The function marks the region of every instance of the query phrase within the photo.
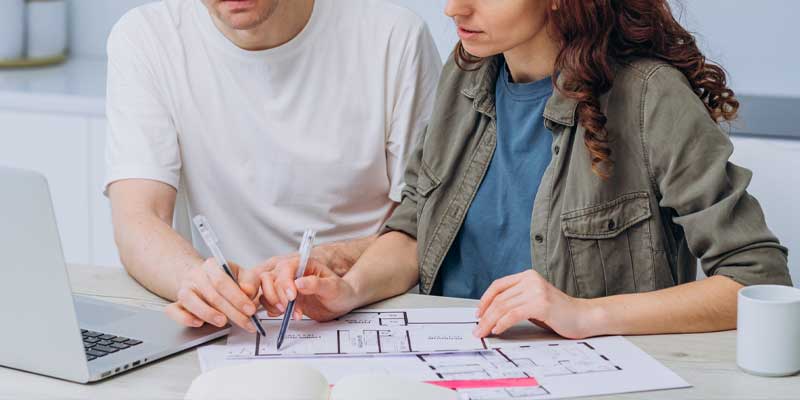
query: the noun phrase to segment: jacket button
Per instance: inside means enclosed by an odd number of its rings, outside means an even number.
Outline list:
[[[536,236],[535,234],[534,240],[538,243],[542,243],[543,241],[543,236],[539,234],[537,234]]]
[[[560,147],[559,146],[555,146],[553,150],[556,155],[558,155],[560,150]]]
[[[608,223],[608,230],[614,230],[616,226],[614,220],[609,220]]]

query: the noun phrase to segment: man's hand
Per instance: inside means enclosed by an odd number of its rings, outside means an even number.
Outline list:
[[[551,329],[563,337],[575,339],[591,336],[587,328],[587,323],[594,315],[592,308],[587,300],[570,297],[553,286],[533,269],[501,278],[493,282],[480,299],[477,315],[481,320],[473,333],[478,337],[485,337],[491,334],[499,335],[520,321],[528,320],[540,326]]]
[[[352,310],[357,305],[355,289],[352,284],[335,273],[321,262],[315,259],[309,259],[304,276],[296,280],[294,278],[299,265],[299,259],[293,258],[277,265],[275,269],[260,274],[263,295],[261,301],[270,316],[277,316],[283,314],[288,306],[288,302],[296,299],[293,318],[300,319],[304,313],[311,318],[320,321],[327,321],[342,315]]]
[[[165,310],[168,316],[185,326],[200,327],[206,322],[218,327],[223,327],[229,321],[255,334],[255,328],[249,318],[256,312],[255,298],[258,294],[259,283],[257,275],[250,271],[240,270],[239,266],[233,263],[229,263],[230,270],[238,279],[239,285],[227,275],[214,258],[209,258],[201,265],[189,268],[182,276],[177,294],[177,301],[167,306]]]

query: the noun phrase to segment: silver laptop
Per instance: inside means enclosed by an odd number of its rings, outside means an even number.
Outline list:
[[[206,326],[202,328],[182,328],[160,312],[110,303],[72,294],[46,179],[39,173],[0,166],[0,262],[0,320],[4,328],[0,332],[0,365],[26,371],[82,383],[100,380],[226,335],[229,330]]]

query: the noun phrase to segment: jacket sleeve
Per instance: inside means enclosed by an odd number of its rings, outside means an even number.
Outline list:
[[[660,66],[645,81],[640,126],[652,182],[658,192],[660,207],[675,210],[673,222],[682,227],[690,250],[708,276],[719,275],[726,276],[743,285],[768,284],[791,285],[787,262],[787,250],[767,227],[759,202],[746,191],[752,176],[752,172],[728,161],[734,148],[728,136],[709,115],[704,105],[680,71],[668,66]]]
[[[406,169],[404,175],[405,184],[401,194],[401,201],[381,230],[380,235],[384,234],[391,231],[400,231],[416,239],[417,237],[417,205],[419,201],[419,194],[417,190],[417,186],[419,171],[421,163],[424,142],[427,132],[427,128],[426,131],[419,135],[416,144],[407,161]]]

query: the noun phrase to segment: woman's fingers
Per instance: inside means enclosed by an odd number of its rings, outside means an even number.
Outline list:
[[[284,306],[288,306],[288,302],[294,300],[296,297],[296,289],[294,285],[294,279],[298,267],[299,260],[294,258],[284,260],[278,263],[274,271],[276,291],[281,299]]]
[[[238,284],[241,289],[247,297],[249,297],[251,301],[255,301],[258,295],[260,284],[260,280],[259,276],[260,272],[256,270],[245,269],[241,269],[238,275]]]
[[[332,299],[337,298],[340,294],[339,287],[336,280],[342,278],[332,277],[305,276],[296,280],[295,285],[301,295],[308,296],[316,296],[322,299]]]
[[[528,319],[525,314],[526,314],[524,307],[516,307],[508,311],[498,320],[494,327],[491,328],[491,334],[496,335],[500,335],[511,327],[520,322]]]
[[[480,337],[485,337],[490,335],[497,322],[502,318],[511,310],[516,307],[524,305],[523,301],[517,300],[513,303],[508,303],[498,304],[491,306],[480,320],[474,332],[475,336]]]
[[[294,318],[297,319],[302,319],[303,313],[304,315],[303,307],[300,301],[298,301],[295,303],[294,310],[295,316],[299,316],[299,318]]]
[[[513,286],[518,282],[519,278],[516,273],[496,280],[495,280],[484,293],[479,302],[476,317],[481,318],[488,307],[492,304],[494,297]]]
[[[485,337],[492,333],[492,330],[500,319],[504,317],[508,312],[514,308],[526,304],[519,288],[513,287],[506,290],[502,295],[496,296],[494,300],[486,309],[486,310],[480,318],[479,323],[474,332],[477,337]]]
[[[261,284],[263,297],[265,301],[265,307],[269,312],[276,313],[279,315],[285,311],[285,307],[283,304],[281,299],[276,290],[275,275],[273,271],[261,273]]]

